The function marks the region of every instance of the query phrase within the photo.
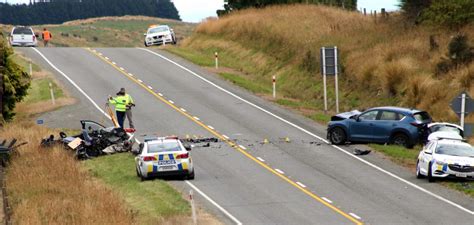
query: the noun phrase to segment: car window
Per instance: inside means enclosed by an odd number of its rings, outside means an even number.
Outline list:
[[[359,117],[360,120],[376,120],[377,115],[379,111],[375,110],[373,111],[371,111],[361,114]]]
[[[148,143],[148,153],[169,152],[167,151],[182,151],[178,142],[156,142],[154,143]]]
[[[27,35],[32,35],[33,33],[31,29],[30,28],[22,27],[16,27],[15,29],[14,27],[13,34],[18,35],[22,34]]]
[[[382,111],[382,113],[379,120],[391,120],[396,121],[400,120],[403,116],[398,113],[390,111]]]
[[[102,129],[105,128],[104,126],[95,122],[91,121],[83,121],[83,129],[85,129],[89,131],[97,131]]]
[[[424,151],[428,153],[432,153],[432,149],[435,143],[434,142],[430,142],[424,147]]]
[[[418,121],[422,123],[427,123],[431,122],[431,118],[429,114],[426,112],[420,112],[413,114],[413,117]]]
[[[166,27],[157,27],[155,28],[149,29],[148,33],[150,34],[153,33],[164,32],[168,31],[168,28]]]
[[[436,149],[436,154],[441,154],[455,156],[474,157],[474,149],[472,146],[465,144],[467,145],[453,144],[446,144],[442,143],[444,144],[439,144]]]

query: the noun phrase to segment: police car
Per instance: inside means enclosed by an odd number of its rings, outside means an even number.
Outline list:
[[[188,144],[184,144],[176,137],[155,137],[153,138],[145,138],[144,142],[140,144],[138,154],[135,159],[137,176],[141,178],[142,181],[150,178],[162,176],[181,176],[187,179],[194,179],[194,169],[192,159],[190,154],[191,148]]]
[[[176,37],[174,31],[169,26],[165,25],[151,25],[148,29],[146,33],[144,34],[145,38],[144,44],[146,47],[154,45],[169,44],[167,43],[176,44],[177,42]]]
[[[461,137],[457,134],[453,133],[442,132],[447,137],[438,136],[436,140],[432,140],[420,151],[417,162],[416,169],[416,174],[417,178],[428,177],[429,182],[433,182],[437,178],[453,177],[464,178],[474,178],[474,149],[470,144],[463,142]]]

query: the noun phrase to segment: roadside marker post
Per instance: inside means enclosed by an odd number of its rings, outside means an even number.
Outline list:
[[[464,128],[465,114],[465,110],[466,94],[464,93],[462,93],[461,102],[461,111],[460,122],[460,126]]]
[[[190,204],[191,204],[192,214],[193,224],[196,225],[197,225],[197,218],[195,205],[193,196],[193,192],[192,188],[189,192]]]
[[[338,51],[337,46],[334,47],[334,51],[335,57],[334,56],[335,65],[335,69],[334,67],[335,73],[335,84],[336,106],[336,112],[339,113],[339,102],[338,85]]]
[[[49,82],[50,93],[51,95],[52,104],[55,105],[55,99],[54,94],[53,87],[51,82]]]
[[[30,60],[29,65],[29,71],[31,77],[33,75],[32,64]]]
[[[273,97],[275,100],[276,96],[276,76],[273,76],[272,78],[273,92]]]
[[[326,69],[326,57],[325,53],[326,51],[325,47],[322,47],[321,54],[322,65],[321,63],[323,74],[323,81],[324,99],[324,111],[326,114],[328,110],[327,97],[327,86]]]
[[[215,68],[218,69],[218,52],[215,52]]]

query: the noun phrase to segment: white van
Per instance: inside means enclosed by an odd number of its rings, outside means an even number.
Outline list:
[[[34,30],[30,27],[18,26],[12,29],[10,36],[10,45],[13,46],[29,46],[36,47],[37,45],[37,35],[32,31]]]

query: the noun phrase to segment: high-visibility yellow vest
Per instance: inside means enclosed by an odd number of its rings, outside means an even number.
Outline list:
[[[109,100],[109,103],[114,105],[115,106],[115,110],[121,112],[125,112],[126,110],[126,108],[129,103],[128,99],[130,99],[126,96],[118,96]]]
[[[128,94],[125,94],[126,99],[127,97],[128,104],[134,104],[133,98]]]

